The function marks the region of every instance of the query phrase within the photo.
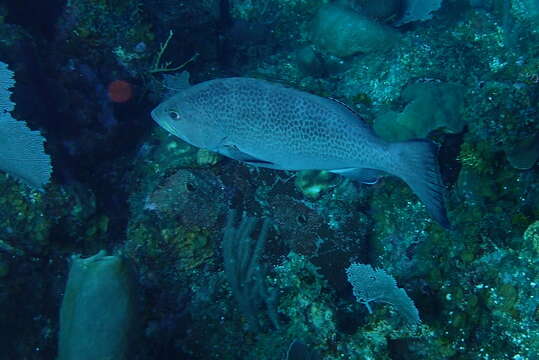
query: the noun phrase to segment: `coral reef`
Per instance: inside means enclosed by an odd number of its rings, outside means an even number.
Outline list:
[[[73,0],[36,3],[30,12],[18,1],[0,3],[0,61],[9,63],[18,80],[11,99],[18,104],[12,115],[44,133],[55,171],[44,192],[35,192],[2,173],[0,177],[0,324],[9,324],[0,339],[3,357],[14,359],[56,359],[58,351],[59,307],[68,272],[67,260],[74,254],[90,256],[102,248],[131,262],[138,287],[139,324],[133,359],[291,359],[292,349],[330,359],[535,359],[539,343],[539,234],[538,102],[539,79],[537,7],[533,0],[449,1],[434,1],[413,21],[404,25],[402,2],[281,0],[180,1],[172,0]],[[247,76],[274,81],[340,101],[393,141],[423,136],[438,144],[440,166],[447,189],[448,216],[453,228],[446,231],[432,221],[415,195],[398,178],[384,177],[375,185],[356,184],[327,171],[283,172],[247,166],[173,138],[152,123],[149,111],[187,75],[153,70],[179,67],[190,72],[193,83],[218,77]],[[384,269],[415,304],[422,323],[409,327],[391,306],[371,306],[372,314],[355,300],[345,272],[352,262]],[[232,242],[235,227],[225,221],[231,209],[265,221],[266,238],[257,243],[259,229],[250,227],[240,237],[253,243]],[[229,282],[239,259],[252,265],[239,268],[240,275],[260,270],[257,285],[247,289],[240,286],[251,277],[237,277],[232,289]],[[329,15],[350,21],[354,36],[330,22]],[[361,38],[356,31],[366,26],[372,36]],[[391,124],[380,122],[386,112],[393,111]],[[346,37],[341,43],[331,43],[330,34]],[[248,292],[263,285],[267,292]]]

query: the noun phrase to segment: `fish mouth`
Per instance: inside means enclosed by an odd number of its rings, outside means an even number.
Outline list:
[[[158,123],[159,123],[159,107],[156,108],[151,111],[151,116],[154,121]]]
[[[175,133],[173,128],[166,122],[158,122],[159,125],[168,132],[172,134],[174,134]]]
[[[173,129],[166,120],[163,119],[162,115],[162,111],[160,111],[160,107],[156,107],[151,113],[151,116],[154,121],[161,127],[165,130],[170,133],[174,133]]]

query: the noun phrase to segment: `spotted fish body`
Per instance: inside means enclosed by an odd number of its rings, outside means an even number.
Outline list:
[[[248,78],[225,78],[207,81],[185,89],[165,101],[152,111],[152,118],[166,130],[189,143],[256,166],[285,170],[299,170],[314,169],[331,171],[364,183],[374,183],[383,172],[398,176],[408,183],[425,204],[430,214],[443,226],[449,227],[443,202],[443,186],[438,170],[434,144],[421,140],[398,143],[389,143],[377,137],[359,116],[338,102],[261,80]]]

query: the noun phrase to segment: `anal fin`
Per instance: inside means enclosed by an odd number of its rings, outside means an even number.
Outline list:
[[[366,184],[373,184],[377,183],[380,178],[384,175],[384,172],[375,169],[365,168],[348,168],[346,169],[341,169],[331,170],[331,172],[341,175],[352,180],[360,182]]]

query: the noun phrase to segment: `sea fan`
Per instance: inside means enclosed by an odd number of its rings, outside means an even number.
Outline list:
[[[15,83],[13,76],[13,72],[8,69],[7,64],[0,62],[0,169],[18,178],[33,188],[40,189],[50,180],[50,175],[52,170],[50,158],[44,151],[44,142],[45,140],[39,131],[33,131],[28,128],[24,122],[18,121],[13,118],[10,113],[14,108],[15,104],[10,100],[11,92],[9,89],[13,87]]]

